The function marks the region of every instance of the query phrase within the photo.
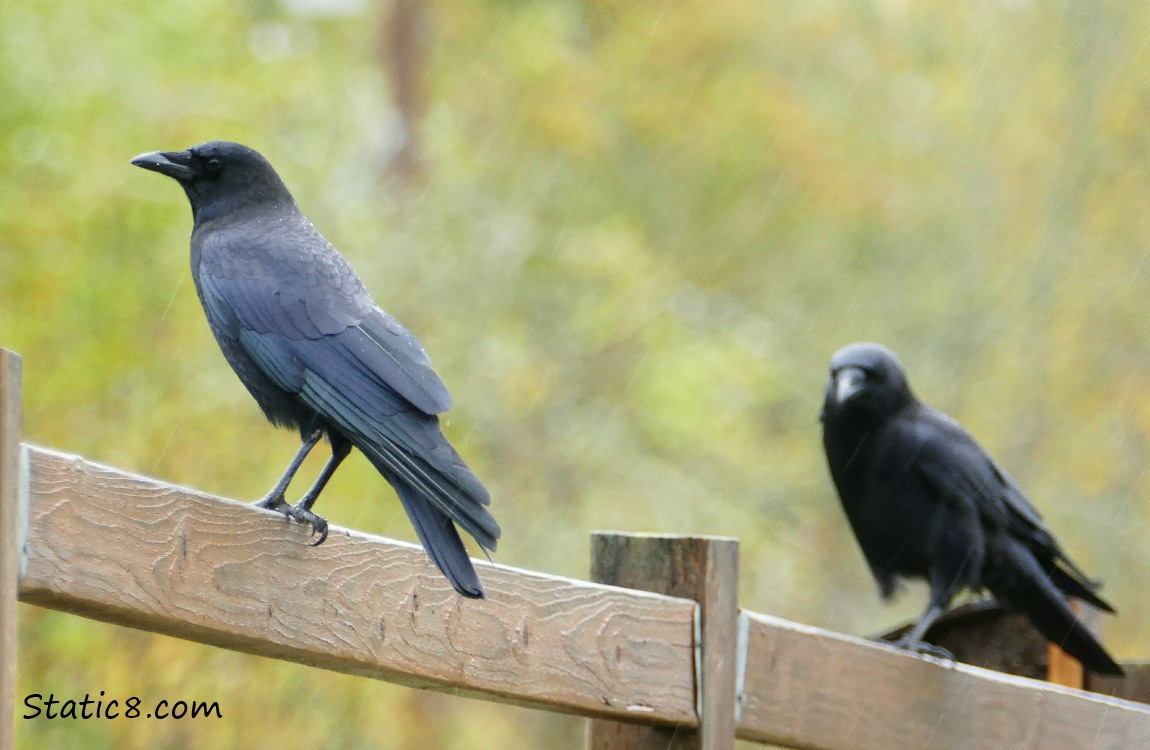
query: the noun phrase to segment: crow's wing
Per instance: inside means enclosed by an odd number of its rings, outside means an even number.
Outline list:
[[[920,447],[916,460],[917,469],[940,496],[954,502],[969,502],[975,505],[985,525],[1007,535],[1028,548],[1059,589],[1083,599],[1104,610],[1112,611],[1111,607],[1093,593],[1096,583],[1091,581],[1069,560],[1035,508],[1009,476],[999,468],[975,440],[957,422],[938,412],[924,408],[917,416],[914,426]]]
[[[988,526],[1007,531],[1025,541],[1047,548],[1053,543],[1053,538],[1034,506],[1003,475],[986,452],[957,422],[942,414],[924,407],[916,416],[914,426],[919,448],[915,465],[942,496],[962,499],[976,504]]]
[[[391,479],[408,483],[416,492],[400,494],[406,505],[411,497],[422,497],[474,536],[485,549],[494,549],[501,530],[485,507],[490,501],[486,490],[442,435],[436,415],[451,406],[445,386],[432,370],[426,353],[407,329],[374,305],[347,262],[312,229],[313,237],[296,252],[270,254],[266,247],[247,245],[246,263],[236,264],[236,256],[214,251],[206,244],[198,270],[199,284],[207,313],[221,330],[234,337],[267,376],[337,427]],[[412,519],[427,515],[420,509],[407,509]]]
[[[364,389],[340,390],[324,376],[322,362],[309,367],[299,397],[340,428],[389,478],[406,482],[440,511],[458,523],[486,549],[495,550],[500,531],[499,526],[486,508],[490,503],[489,494],[443,436],[436,417],[413,410],[399,411],[389,414],[371,403],[373,394],[365,394]]]
[[[244,331],[249,336],[279,336],[300,346],[334,337],[338,341],[317,347],[333,357],[328,369],[335,385],[345,385],[348,379],[364,378],[380,388],[387,388],[427,414],[443,413],[452,405],[447,389],[431,368],[428,355],[408,329],[375,305],[347,261],[306,221],[293,231],[282,231],[269,242],[251,241],[248,237],[238,238],[230,231],[206,236],[197,272],[206,311],[218,328],[237,340]],[[297,373],[292,391],[298,390],[298,363],[289,358],[264,361],[269,375]],[[227,251],[240,240],[245,242],[241,253]]]

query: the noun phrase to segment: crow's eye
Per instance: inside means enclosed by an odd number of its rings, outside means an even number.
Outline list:
[[[218,172],[222,166],[220,160],[215,158],[211,158],[205,163],[205,167],[207,171],[212,172]]]

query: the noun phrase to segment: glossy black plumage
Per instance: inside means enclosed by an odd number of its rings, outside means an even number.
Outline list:
[[[846,514],[884,599],[893,595],[899,577],[927,579],[931,589],[929,606],[902,645],[922,649],[921,637],[961,589],[988,590],[1002,602],[1023,612],[1048,639],[1057,643],[1094,673],[1121,674],[1121,669],[1075,616],[1063,597],[1074,595],[1109,613],[1114,610],[1094,592],[1097,586],[1066,556],[1036,510],[1013,481],[956,421],[918,401],[911,391],[896,355],[878,344],[860,343],[846,346],[833,356],[821,418],[827,461]]]
[[[222,353],[272,423],[298,430],[305,443],[283,477],[260,504],[307,523],[325,539],[327,524],[309,509],[352,445],[360,449],[396,490],[428,554],[461,595],[480,598],[486,595],[454,524],[471,534],[484,550],[495,550],[501,530],[488,510],[489,494],[444,437],[437,416],[452,405],[449,395],[415,336],[375,304],[351,266],[302,214],[272,166],[256,151],[233,142],[208,142],[184,151],[143,154],[132,161],[135,165],[170,176],[184,188],[192,207],[191,266],[197,292]],[[322,433],[332,443],[333,457],[298,506],[289,506],[282,497],[298,466]]]

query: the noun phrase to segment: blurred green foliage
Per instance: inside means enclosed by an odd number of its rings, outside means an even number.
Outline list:
[[[295,450],[295,436],[268,428],[212,343],[188,277],[189,208],[176,186],[128,166],[133,154],[224,137],[256,146],[274,162],[315,224],[352,260],[379,302],[418,333],[456,399],[446,430],[491,490],[505,534],[498,562],[583,578],[590,529],[729,534],[742,538],[743,606],[833,629],[870,634],[920,609],[918,594],[881,606],[824,471],[817,418],[828,355],[849,340],[878,339],[899,351],[922,398],[962,420],[1028,491],[1073,556],[1102,579],[1121,616],[1105,621],[1106,641],[1122,657],[1150,654],[1147,455],[1150,450],[1150,209],[1150,6],[1137,2],[875,0],[439,2],[428,8],[421,140],[427,180],[413,190],[383,176],[398,122],[378,55],[380,6],[364,2],[19,2],[0,5],[0,344],[24,354],[27,439],[234,498],[258,498]],[[21,747],[300,747],[361,748],[581,747],[580,721],[271,662],[28,607],[21,610],[19,693],[219,700],[223,721],[17,721]],[[358,457],[337,475],[319,508],[333,523],[405,539],[415,538],[386,484]]]

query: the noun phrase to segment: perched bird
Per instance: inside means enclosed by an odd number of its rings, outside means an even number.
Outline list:
[[[931,587],[928,607],[899,645],[916,651],[939,651],[921,639],[961,589],[988,590],[1005,605],[1023,612],[1046,638],[1056,643],[1092,672],[1119,675],[1123,672],[1068,606],[1064,596],[1077,597],[1107,612],[1115,611],[1093,591],[1098,587],[1066,555],[1022,491],[957,422],[920,402],[910,390],[902,365],[890,350],[874,343],[854,343],[833,355],[821,418],[826,457],[844,509],[884,599],[893,596],[898,578],[925,578]]]
[[[422,347],[406,328],[376,305],[347,261],[309,222],[270,163],[253,148],[215,140],[182,151],[146,153],[131,160],[134,165],[174,178],[185,191],[192,208],[191,264],[193,280],[211,329],[228,362],[272,424],[299,430],[303,443],[282,477],[258,505],[310,526],[320,545],[327,536],[327,522],[311,510],[317,498],[352,446],[358,448],[395,489],[427,553],[461,595],[481,599],[486,594],[454,524],[471,534],[485,552],[496,548],[501,529],[487,508],[490,495],[443,436],[437,415],[449,409],[452,400]],[[296,506],[286,503],[285,491],[308,452],[326,435],[333,454],[314,483]]]

